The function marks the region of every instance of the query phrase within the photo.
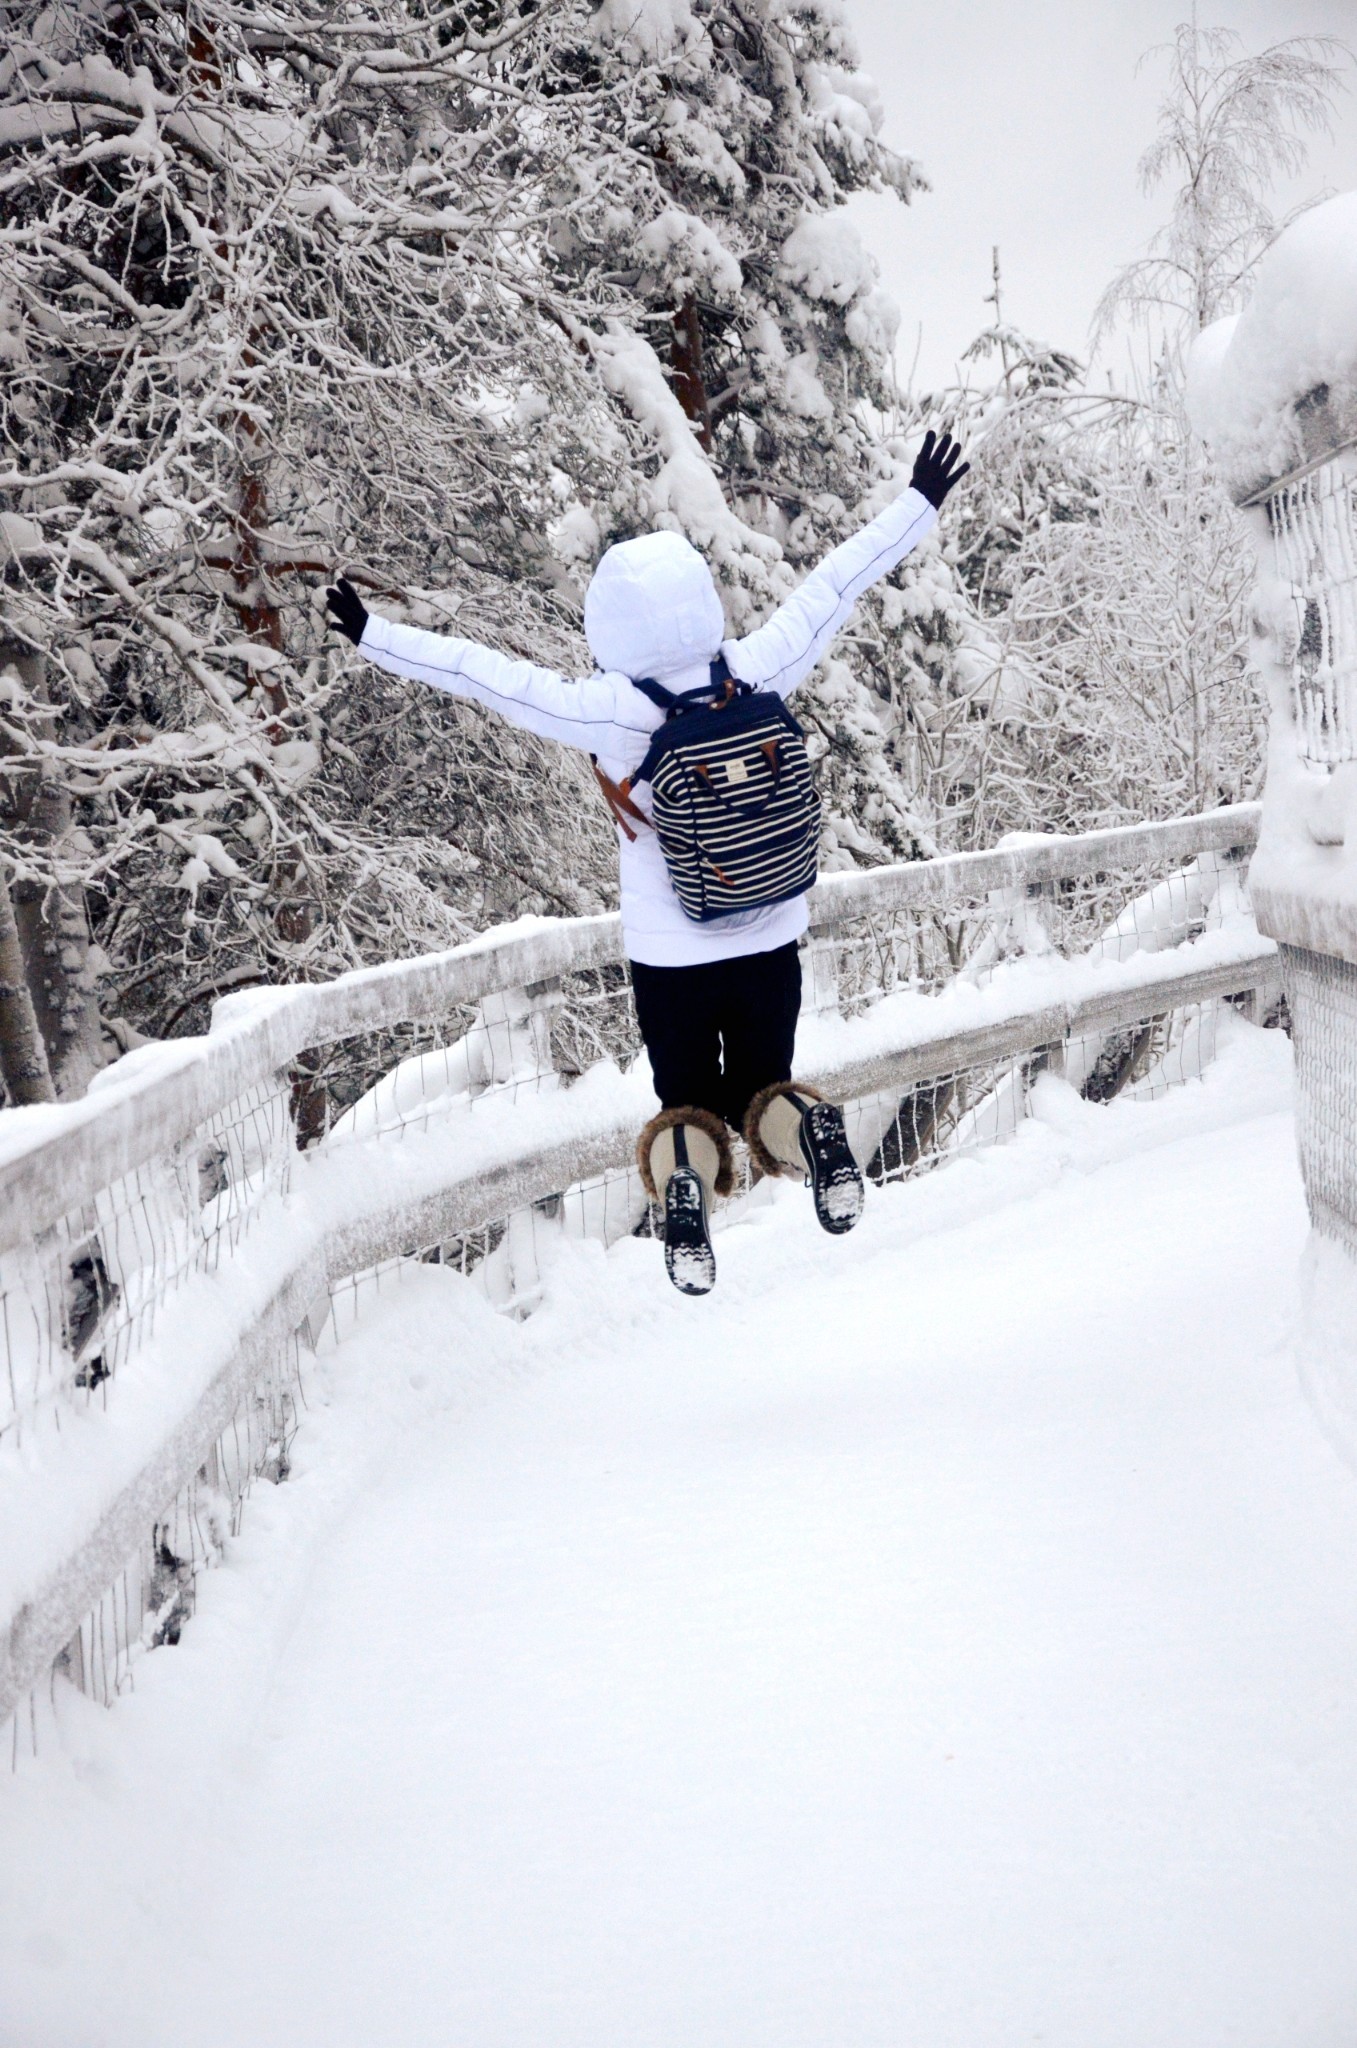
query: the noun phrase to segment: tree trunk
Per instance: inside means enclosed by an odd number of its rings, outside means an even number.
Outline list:
[[[56,884],[16,878],[8,894],[29,1000],[43,1042],[50,1086],[62,1100],[82,1095],[94,1073],[108,1061],[109,1052],[95,995],[91,960],[92,938],[82,888],[78,883]],[[0,823],[10,829],[19,843],[33,848],[43,868],[74,852],[72,800],[62,783],[28,767],[6,773],[0,798]],[[46,702],[45,665],[40,654],[12,648],[0,650],[0,658],[18,672],[31,700]],[[56,725],[52,713],[42,712],[38,720],[44,729]]]
[[[686,415],[697,426],[699,439],[704,449],[710,450],[713,444],[710,398],[706,388],[700,318],[696,299],[690,295],[672,318],[672,361],[675,393]]]
[[[282,614],[267,562],[269,440],[253,407],[242,404],[231,421],[237,467],[228,603],[234,608],[247,639],[276,654],[284,652],[285,637]],[[280,867],[274,921],[280,939],[289,946],[302,945],[315,929],[317,907],[311,897],[306,864],[300,857]],[[329,1121],[328,1091],[315,1054],[304,1054],[291,1070],[293,1118],[300,1150],[322,1137]],[[275,744],[287,738],[286,715],[290,709],[286,688],[271,672],[272,663],[247,664],[247,691],[267,714],[263,730]],[[195,96],[209,103],[222,91],[223,72],[212,30],[197,26],[191,32],[188,45]],[[259,328],[250,328],[241,360],[246,371],[258,368]],[[224,221],[230,218],[230,198],[213,226],[223,238],[217,247],[225,255]]]
[[[31,996],[9,888],[0,875],[0,1072],[11,1107],[53,1102],[56,1098],[43,1040]]]

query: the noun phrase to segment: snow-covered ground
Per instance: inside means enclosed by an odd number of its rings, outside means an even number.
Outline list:
[[[652,1244],[561,1245],[541,1309],[522,1325],[495,1316],[465,1283],[431,1268],[383,1298],[315,1371],[293,1481],[261,1492],[180,1647],[143,1660],[135,1693],[108,1715],[69,1695],[38,1727],[39,1756],[0,1786],[0,2040],[6,2048],[918,2048],[1347,2048],[1357,2034],[1357,1480],[1321,1434],[1299,1388],[1289,1340],[1305,1221],[1294,1157],[1285,1041],[1237,1027],[1208,1077],[1152,1104],[1090,1109],[1053,1080],[1014,1143],[872,1197],[861,1230],[842,1243],[818,1235],[802,1191],[784,1188],[721,1233],[719,1290],[704,1302],[672,1295]]]

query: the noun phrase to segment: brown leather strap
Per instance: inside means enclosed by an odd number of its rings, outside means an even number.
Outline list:
[[[629,816],[643,826],[650,826],[651,822],[631,799],[629,781],[618,785],[600,768],[595,758],[591,756],[593,772],[616,823],[629,841],[634,842],[637,835],[627,821]]]

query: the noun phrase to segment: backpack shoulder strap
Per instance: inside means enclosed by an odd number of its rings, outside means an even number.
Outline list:
[[[631,779],[624,780],[620,785],[614,782],[599,765],[596,756],[591,755],[590,759],[596,779],[616,823],[629,841],[635,841],[637,835],[628,819],[633,820],[641,826],[650,827],[651,821],[630,798]]]
[[[633,686],[658,708],[671,714],[678,706],[681,701],[680,697],[652,679],[644,678],[640,679],[632,678]]]
[[[649,782],[659,761],[666,750],[669,736],[662,726],[655,736],[643,760],[628,779],[628,790],[644,782]]]
[[[633,684],[654,703],[667,711],[666,726],[686,710],[721,708],[735,698],[750,695],[754,686],[739,681],[733,674],[723,654],[719,653],[710,665],[710,678],[707,684],[682,693],[672,693],[651,679],[633,679]],[[645,758],[629,779],[628,787],[650,780],[658,761],[668,748],[670,736],[663,725],[656,733]]]
[[[719,704],[738,694],[746,694],[751,686],[737,682],[722,652],[710,664],[708,683],[677,694],[651,678],[632,678],[632,684],[652,703],[671,717],[684,710],[707,704]]]

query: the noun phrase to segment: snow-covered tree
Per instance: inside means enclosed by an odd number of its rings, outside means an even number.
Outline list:
[[[1037,682],[1027,736],[1030,796],[1042,802],[1049,826],[1069,830],[1208,808],[1256,796],[1262,768],[1262,709],[1246,661],[1249,562],[1227,504],[1215,488],[1176,403],[1122,409],[1078,436],[1094,499],[1090,517],[1047,525],[1033,533],[1019,555],[1015,593],[1003,620],[1007,643]]]
[[[1091,516],[1096,501],[1088,464],[1087,428],[1108,415],[1108,400],[1087,391],[1078,361],[1024,333],[1005,318],[997,249],[990,295],[995,317],[965,352],[965,382],[925,395],[921,411],[929,425],[953,424],[968,449],[972,472],[949,503],[944,556],[966,600],[959,633],[944,662],[933,661],[911,679],[908,724],[915,735],[914,776],[946,843],[966,847],[990,846],[1005,830],[1039,828],[1069,811],[1060,783],[1062,750],[1068,745],[1068,722],[1059,715],[1059,695],[1047,686],[1014,630],[1013,606],[1041,534]]]
[[[629,455],[575,330],[622,300],[604,284],[589,299],[544,271],[541,246],[556,222],[544,181],[555,165],[552,112],[504,95],[493,66],[541,14],[514,10],[484,26],[386,3],[340,21],[323,5],[162,10],[110,0],[101,5],[10,7],[0,159],[7,225],[0,253],[0,348],[3,352],[6,854],[15,884],[45,906],[39,949],[68,976],[62,1030],[81,1021],[77,992],[106,963],[106,1005],[158,1030],[200,1020],[209,995],[247,980],[327,973],[361,958],[453,939],[513,905],[574,909],[602,900],[607,844],[576,768],[529,741],[490,737],[479,713],[384,690],[322,644],[315,584],[341,565],[374,590],[532,652],[570,654],[576,599],[546,540],[561,503]],[[103,953],[82,952],[69,907],[90,914]],[[60,793],[44,830],[33,825],[43,790]]]
[[[906,448],[887,431],[894,314],[841,208],[855,189],[917,190],[918,168],[888,151],[837,0],[472,1],[451,11],[386,0],[341,18],[319,0],[162,11],[138,0],[10,0],[0,86],[3,497],[4,855],[53,1070],[66,1093],[135,1031],[197,1028],[215,992],[447,941],[513,910],[594,908],[611,890],[607,821],[577,764],[475,710],[390,685],[322,640],[317,585],[341,567],[383,607],[573,668],[582,580],[607,541],[656,522],[678,525],[713,557],[737,631],[775,603],[798,573],[905,481]],[[828,860],[880,859],[934,844],[938,818],[919,794],[916,715],[965,633],[966,602],[937,547],[879,592],[803,700],[828,785]]]
[[[897,315],[843,207],[856,190],[891,190],[907,201],[924,183],[917,167],[881,144],[878,97],[861,71],[842,7],[833,0],[610,0],[557,10],[542,37],[516,45],[505,67],[522,87],[577,105],[580,145],[560,162],[553,273],[568,285],[622,288],[637,307],[587,343],[623,420],[640,429],[641,464],[601,496],[582,496],[560,537],[586,571],[604,544],[639,528],[670,523],[706,551],[721,581],[732,630],[744,630],[778,601],[796,577],[908,481],[908,457],[895,415],[891,354]],[[796,702],[821,758],[829,865],[907,856],[937,844],[939,821],[918,788],[909,699],[945,669],[965,631],[966,602],[936,543],[861,606],[852,628]]]
[[[1171,212],[1145,256],[1122,269],[1104,295],[1098,318],[1105,325],[1124,313],[1143,324],[1157,320],[1170,346],[1236,307],[1260,256],[1279,229],[1267,200],[1278,178],[1296,174],[1307,160],[1307,135],[1331,131],[1334,98],[1344,86],[1343,46],[1333,37],[1293,37],[1251,53],[1231,29],[1199,26],[1194,7],[1192,19],[1177,28],[1173,42],[1147,54],[1168,58],[1168,90],[1159,110],[1158,133],[1138,164],[1141,188],[1152,193],[1168,182],[1172,192]]]
[[[1153,357],[1133,390],[1117,399],[1078,388],[1011,392],[1008,362],[1023,360],[1016,336],[1008,344],[1003,387],[989,392],[980,452],[960,510],[963,571],[1027,689],[1016,774],[1002,759],[990,779],[1013,823],[1043,822],[1066,829],[1241,800],[1256,793],[1262,766],[1263,709],[1247,661],[1248,545],[1184,416],[1182,355],[1197,327],[1231,305],[1275,227],[1267,202],[1274,179],[1304,162],[1304,133],[1325,127],[1340,77],[1335,43],[1300,38],[1248,54],[1232,34],[1193,23],[1181,27],[1167,53],[1170,77],[1156,139],[1139,166],[1147,190],[1173,179],[1170,216],[1147,256],[1121,271],[1101,302],[1099,332],[1128,316],[1153,334]]]

